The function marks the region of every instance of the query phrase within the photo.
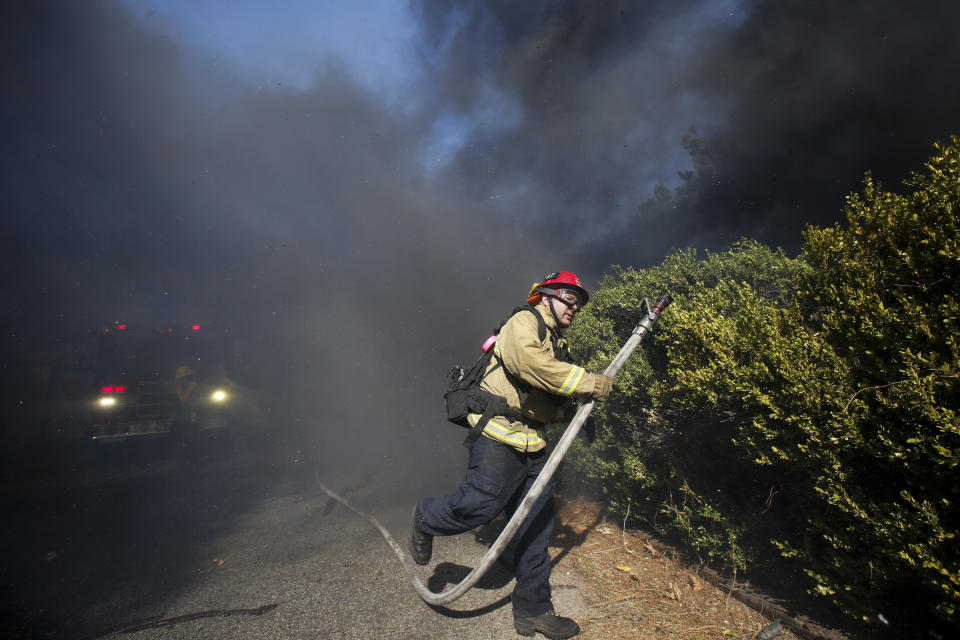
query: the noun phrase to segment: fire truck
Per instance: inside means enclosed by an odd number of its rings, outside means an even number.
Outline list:
[[[177,437],[185,438],[201,430],[222,428],[228,424],[229,412],[234,400],[235,386],[229,378],[227,368],[231,358],[229,330],[204,327],[200,325],[158,327],[145,329],[117,323],[99,336],[92,372],[96,391],[91,408],[88,436],[98,444],[137,438]]]
[[[196,324],[147,327],[116,323],[96,331],[18,354],[7,361],[3,379],[11,400],[3,405],[4,436],[9,445],[30,447],[93,441],[99,446],[126,441],[186,438],[205,430],[229,426],[239,392],[230,375],[235,356],[231,332],[227,329]]]

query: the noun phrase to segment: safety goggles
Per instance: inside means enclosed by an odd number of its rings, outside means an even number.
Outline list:
[[[586,301],[582,293],[576,290],[572,289],[561,288],[554,291],[554,297],[565,304],[569,307],[576,305],[578,309],[582,309],[586,303]]]

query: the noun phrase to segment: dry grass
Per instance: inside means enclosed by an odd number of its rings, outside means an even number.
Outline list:
[[[588,610],[586,614],[577,618],[582,628],[581,638],[602,640],[679,638],[693,640],[752,639],[773,620],[733,598],[730,590],[715,587],[700,576],[699,568],[686,565],[673,553],[644,532],[623,530],[622,524],[609,520],[601,504],[580,498],[559,501],[559,522],[563,524],[555,540],[552,556],[559,559],[555,569],[571,572],[580,578],[585,587]],[[795,640],[797,636],[785,629],[779,640]]]

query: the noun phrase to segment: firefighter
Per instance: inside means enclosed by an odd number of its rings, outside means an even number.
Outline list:
[[[174,425],[178,446],[193,449],[196,442],[199,416],[198,405],[200,393],[195,373],[189,366],[181,365],[174,372],[174,386],[179,403],[177,414]]]
[[[195,377],[194,371],[188,366],[182,365],[175,370],[174,376],[175,388],[178,399],[182,407],[187,408],[192,402],[198,386]]]
[[[548,457],[543,432],[545,425],[554,422],[564,400],[574,398],[605,400],[613,388],[613,378],[590,372],[568,361],[567,347],[562,334],[590,298],[577,275],[568,271],[553,272],[531,289],[527,299],[548,329],[546,337],[540,340],[540,320],[530,312],[515,313],[500,329],[493,356],[480,387],[506,399],[508,406],[519,413],[520,419],[494,415],[471,448],[465,480],[453,494],[421,500],[414,509],[410,551],[416,564],[425,565],[431,560],[433,537],[458,534],[492,522],[502,510],[511,517],[541,471]],[[554,511],[551,482],[546,488],[515,535],[516,546],[513,561],[517,581],[511,596],[515,628],[522,635],[532,636],[537,630],[552,639],[571,638],[581,631],[575,620],[556,615],[551,602],[549,540],[553,529]],[[472,414],[468,419],[474,425],[481,416]]]

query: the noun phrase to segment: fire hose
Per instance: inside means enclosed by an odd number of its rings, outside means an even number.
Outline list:
[[[415,591],[429,605],[442,605],[450,603],[461,597],[481,579],[501,554],[529,514],[533,506],[551,479],[565,454],[595,406],[595,402],[591,399],[579,408],[550,455],[541,472],[497,539],[484,555],[480,562],[460,583],[441,593],[436,593],[429,590],[418,577],[411,558],[384,527],[373,517],[362,512],[327,487],[317,478],[320,487],[331,498],[367,520],[377,528],[399,559]],[[668,294],[662,294],[652,308],[645,298],[645,315],[631,333],[630,337],[606,369],[603,374],[614,378],[635,349],[652,330],[663,311],[672,301]]]

